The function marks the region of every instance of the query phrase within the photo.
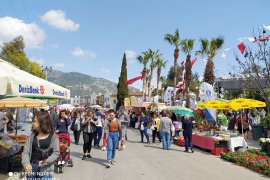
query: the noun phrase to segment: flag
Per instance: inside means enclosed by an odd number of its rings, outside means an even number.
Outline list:
[[[136,77],[126,81],[126,86],[129,86],[127,85],[132,84],[138,80],[142,79],[142,76],[137,76],[139,77]]]
[[[184,65],[185,63],[184,59],[181,63],[181,65]]]
[[[193,65],[197,60],[197,58],[194,58],[191,62],[191,66],[193,66]]]
[[[254,40],[254,42],[260,41],[264,41],[269,39],[269,36],[264,36],[266,37],[257,38],[259,39]]]
[[[241,53],[243,54],[246,48],[245,44],[243,42],[241,43],[237,45],[239,46],[237,46]]]

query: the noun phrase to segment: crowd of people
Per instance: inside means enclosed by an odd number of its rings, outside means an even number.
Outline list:
[[[53,166],[55,161],[59,155],[59,142],[57,139],[57,134],[64,133],[69,134],[69,130],[73,131],[75,145],[79,145],[81,133],[83,138],[82,155],[82,161],[92,157],[91,152],[92,146],[103,150],[107,150],[107,160],[106,167],[110,167],[115,164],[116,149],[123,149],[128,138],[127,131],[128,127],[138,129],[140,133],[140,142],[144,144],[144,136],[147,144],[162,144],[163,150],[169,150],[173,136],[178,136],[180,131],[182,131],[185,147],[185,152],[194,152],[192,144],[192,135],[193,123],[189,115],[182,116],[174,114],[169,111],[153,112],[148,112],[144,109],[137,112],[120,110],[116,112],[114,110],[102,111],[99,109],[93,109],[89,108],[83,109],[77,109],[71,112],[64,110],[58,110],[54,107],[48,111],[42,110],[33,113],[31,134],[26,143],[22,156],[22,163],[28,178],[36,178],[40,177],[40,172],[46,173],[41,176],[48,179],[52,178]],[[219,126],[227,126],[228,130],[242,132],[245,134],[249,132],[250,125],[257,122],[259,117],[265,117],[264,109],[258,112],[255,108],[241,112],[227,111],[226,112],[220,111],[218,115],[218,120],[217,122]],[[0,111],[0,132],[12,130],[14,119],[9,111],[6,112]],[[150,142],[149,131],[152,131],[152,142]],[[101,145],[101,140],[103,140]],[[156,143],[157,138],[158,142]]]

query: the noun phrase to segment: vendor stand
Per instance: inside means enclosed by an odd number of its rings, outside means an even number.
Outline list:
[[[22,168],[21,161],[21,154],[23,151],[24,146],[26,142],[26,137],[27,139],[28,135],[18,135],[17,132],[17,121],[19,120],[16,120],[16,130],[14,134],[0,134],[0,167],[4,167],[4,169],[0,169],[6,173],[8,172],[12,172],[20,170]],[[16,108],[35,107],[48,107],[47,103],[44,102],[39,100],[26,98],[16,97],[12,98],[8,98],[0,100],[0,108]]]

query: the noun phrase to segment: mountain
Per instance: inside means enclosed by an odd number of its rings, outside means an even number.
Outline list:
[[[101,94],[110,93],[116,93],[117,91],[117,84],[111,81],[107,80],[103,78],[95,77],[76,72],[69,72],[67,73],[55,70],[51,71],[53,72],[48,72],[48,81],[59,85],[65,87],[71,91],[71,96],[85,96],[90,95],[95,92],[96,95]],[[138,91],[138,89],[131,87],[128,89],[131,90]]]

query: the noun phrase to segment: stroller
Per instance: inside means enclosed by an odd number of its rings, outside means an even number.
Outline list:
[[[63,173],[63,168],[64,166],[68,166],[73,167],[73,162],[71,158],[70,157],[70,138],[69,134],[65,133],[62,133],[58,134],[60,149],[60,154],[55,163],[55,172],[58,173]]]

